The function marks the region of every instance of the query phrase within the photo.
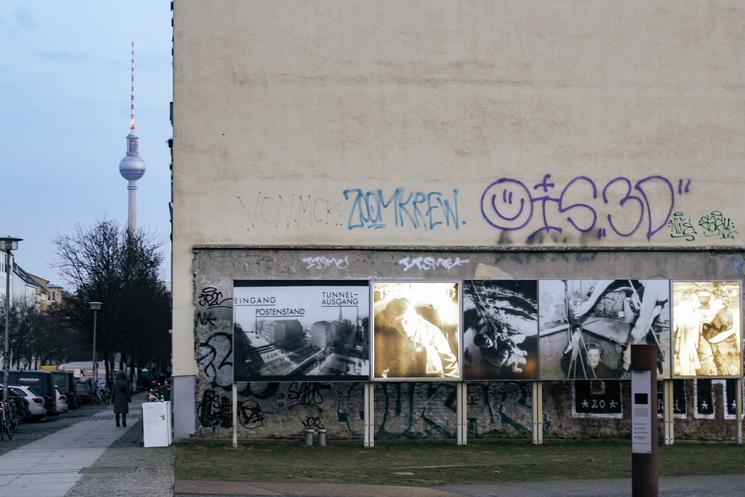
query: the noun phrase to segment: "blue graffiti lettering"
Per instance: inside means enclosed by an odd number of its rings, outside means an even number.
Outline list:
[[[392,225],[397,228],[407,228],[428,230],[434,230],[439,226],[457,229],[467,222],[460,218],[458,206],[458,189],[453,189],[451,195],[445,194],[439,191],[407,191],[401,187],[396,187],[390,195],[385,195],[383,189],[371,190],[365,190],[357,188],[342,190],[344,199],[351,202],[347,226],[350,231],[356,228],[382,229]]]

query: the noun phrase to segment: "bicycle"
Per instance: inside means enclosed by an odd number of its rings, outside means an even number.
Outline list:
[[[8,440],[13,440],[13,430],[11,427],[11,410],[14,409],[9,401],[0,401],[0,442],[7,436]]]

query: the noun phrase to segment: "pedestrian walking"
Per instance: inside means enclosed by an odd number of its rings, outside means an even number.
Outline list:
[[[124,428],[127,426],[126,419],[126,415],[128,412],[129,403],[131,400],[131,395],[129,389],[129,383],[126,374],[121,371],[117,373],[112,390],[112,400],[116,421],[116,426],[120,427],[120,414],[121,416],[121,424]]]

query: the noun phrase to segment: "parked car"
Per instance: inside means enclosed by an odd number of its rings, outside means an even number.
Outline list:
[[[93,399],[93,383],[84,378],[77,378],[75,384],[75,388],[76,394],[79,404],[84,404],[91,403]]]
[[[51,373],[55,384],[60,391],[61,394],[67,396],[67,404],[69,408],[74,409],[78,408],[78,401],[75,386],[75,378],[72,372],[68,371],[53,371]]]
[[[44,399],[44,406],[48,415],[54,415],[58,414],[56,408],[56,401],[54,389],[54,380],[50,372],[33,370],[31,371],[9,371],[9,385],[17,385],[26,386],[33,392]]]
[[[67,396],[60,392],[59,388],[55,387],[56,403],[56,408],[59,414],[60,413],[68,412],[69,408],[67,401]]]
[[[39,420],[46,416],[47,412],[44,406],[44,399],[40,396],[36,394],[27,387],[19,385],[11,385],[9,390],[19,397],[23,399],[28,411],[27,416],[33,420]]]

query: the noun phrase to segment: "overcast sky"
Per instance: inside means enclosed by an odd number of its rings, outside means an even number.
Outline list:
[[[114,1],[4,0],[0,5],[0,111],[0,149],[2,156],[0,160],[0,234],[24,238],[16,254],[16,261],[28,271],[61,284],[65,284],[52,265],[55,261],[52,242],[58,235],[72,233],[76,224],[88,227],[105,217],[127,226],[127,183],[118,172],[119,161],[125,155],[129,118],[130,69],[130,42],[135,42],[136,74],[136,126],[140,141],[140,154],[146,164],[146,173],[138,183],[138,225],[161,244],[166,263],[162,271],[164,278],[169,274],[169,153],[165,142],[171,135],[168,104],[172,99],[171,70],[171,13],[169,0],[118,0]]]

